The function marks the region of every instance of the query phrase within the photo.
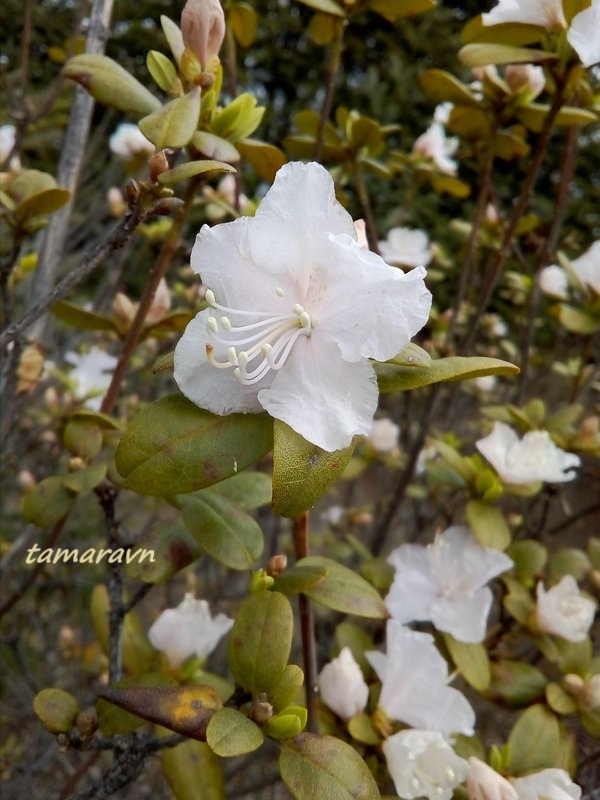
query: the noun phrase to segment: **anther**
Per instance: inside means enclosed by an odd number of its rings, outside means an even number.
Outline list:
[[[232,327],[232,324],[230,320],[227,316],[221,316],[220,321],[222,326],[225,331],[231,331]]]
[[[209,306],[215,306],[216,302],[215,296],[213,291],[209,289],[207,289],[205,293],[205,297],[206,301]]]
[[[303,328],[311,328],[311,320],[310,316],[307,312],[303,310],[299,315],[299,319],[300,323]]]
[[[237,353],[235,349],[235,347],[228,347],[227,349],[227,353],[229,362],[233,365],[238,365],[238,358]]]
[[[275,291],[278,296],[280,297],[284,296],[284,292],[283,288],[279,287],[276,287]]]
[[[238,362],[241,369],[245,369],[249,361],[249,357],[247,352],[245,351],[241,351],[238,355]]]
[[[209,316],[207,320],[206,326],[207,330],[215,334],[218,333],[218,323],[215,317]]]
[[[296,303],[293,307],[293,312],[298,316],[300,316],[303,311],[304,313],[304,307],[300,304]]]

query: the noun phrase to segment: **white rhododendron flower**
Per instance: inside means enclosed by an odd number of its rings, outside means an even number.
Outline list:
[[[540,287],[544,293],[556,297],[566,299],[568,295],[568,276],[565,270],[557,265],[552,265],[542,269],[539,274],[538,279]]]
[[[214,650],[220,639],[232,628],[233,620],[221,613],[212,618],[208,603],[204,600],[196,600],[189,592],[177,607],[163,611],[150,628],[148,636],[153,646],[165,654],[172,666],[178,666],[192,655],[204,659]]]
[[[382,258],[389,264],[413,267],[422,266],[427,266],[431,260],[431,252],[429,238],[423,230],[414,230],[402,227],[395,227],[390,230],[386,239],[378,243],[379,249]]]
[[[532,100],[539,96],[545,87],[546,79],[544,71],[542,67],[529,64],[517,64],[513,65],[508,65],[505,69],[504,77],[510,88],[515,92],[520,92],[527,91],[528,99]]]
[[[497,382],[497,378],[491,374],[486,376],[481,376],[474,379],[474,383],[477,388],[478,389],[483,392],[488,392],[492,390],[496,386]]]
[[[86,398],[85,406],[96,411],[100,409],[103,394],[110,385],[112,373],[117,363],[117,359],[100,348],[94,346],[87,352],[82,354],[71,352],[65,353],[65,359],[72,367],[69,376],[74,385],[74,389],[76,396],[82,399]]]
[[[584,66],[588,67],[600,61],[600,37],[597,33],[600,29],[600,0],[592,0],[590,6],[575,15],[568,26],[564,13],[562,0],[499,0],[498,4],[488,13],[484,13],[482,17],[483,24],[488,26],[505,23],[520,23],[541,26],[550,31],[557,31],[568,27],[567,40],[576,52]]]
[[[575,577],[567,575],[562,578],[560,582],[546,591],[542,582],[538,583],[537,592],[536,618],[539,629],[543,632],[556,635],[573,642],[583,641],[586,637],[593,622],[595,614],[595,603],[580,593]]]
[[[364,219],[359,219],[354,221],[354,225],[358,243],[361,248],[368,250],[369,246],[366,230],[366,223]]]
[[[281,168],[255,216],[200,229],[191,257],[192,268],[202,276],[209,306],[189,324],[175,351],[174,376],[182,392],[197,405],[217,414],[265,411],[286,423],[306,439],[330,452],[348,446],[355,434],[369,434],[378,398],[374,369],[368,358],[384,361],[399,353],[427,320],[432,298],[424,283],[425,271],[421,268],[406,274],[386,264],[380,256],[359,247],[352,218],[336,200],[333,182],[328,172],[318,164],[290,163]]]
[[[469,800],[518,800],[517,792],[510,782],[477,757],[469,757],[468,762],[467,791]]]
[[[596,294],[600,295],[600,240],[597,240],[587,251],[578,258],[570,261],[570,265],[573,271],[582,283],[593,289]],[[599,29],[599,39],[600,37],[600,27]]]
[[[554,483],[570,481],[576,477],[575,473],[569,470],[580,465],[580,459],[577,455],[564,451],[556,446],[547,431],[530,431],[520,440],[514,430],[504,423],[496,422],[493,431],[486,437],[477,441],[476,446],[479,451],[492,465],[504,483],[519,485],[539,481]]]
[[[473,734],[475,719],[474,711],[462,693],[448,685],[448,667],[446,661],[436,648],[433,637],[428,634],[412,631],[394,620],[389,620],[386,627],[387,641],[387,654],[371,651],[365,654],[383,684],[378,705],[389,717],[417,728],[448,734],[455,732],[469,736]]]
[[[382,746],[388,769],[393,781],[398,795],[406,800],[425,797],[431,800],[449,800],[455,787],[466,779],[468,769],[467,762],[456,754],[443,735],[438,732],[427,730],[412,730],[398,732],[386,739]]]
[[[492,592],[486,585],[492,578],[511,568],[514,564],[509,557],[499,551],[481,546],[474,538],[468,528],[463,526],[452,526],[443,533],[436,535],[434,542],[426,547],[406,543],[393,551],[388,558],[395,570],[394,580],[385,601],[392,618],[401,623],[430,620],[438,630],[447,632],[460,641],[474,643],[482,641],[485,635],[488,615],[493,601]]]
[[[517,793],[518,800],[578,800],[581,796],[581,788],[573,782],[567,772],[561,769],[549,768],[522,778],[513,779],[512,784]]]
[[[383,418],[374,421],[370,432],[368,436],[368,440],[374,449],[380,452],[388,452],[394,449],[398,444],[400,430],[399,426],[387,418]]]
[[[341,718],[347,720],[362,712],[366,707],[369,691],[362,672],[349,647],[344,647],[340,652],[339,656],[324,666],[319,675],[318,682],[321,697],[325,704]]]
[[[116,155],[126,158],[133,158],[137,156],[152,155],[155,150],[154,146],[144,135],[136,124],[128,123],[121,123],[109,138],[109,146],[111,151]]]
[[[14,125],[8,124],[0,126],[0,166],[8,159],[14,148],[16,140],[16,129]]]
[[[455,153],[458,148],[458,139],[455,138],[447,139],[444,127],[439,122],[434,121],[430,127],[422,134],[417,139],[414,143],[412,149],[413,153],[420,154],[429,158],[433,161],[440,171],[450,174],[455,174],[457,170],[457,162],[451,158]]]

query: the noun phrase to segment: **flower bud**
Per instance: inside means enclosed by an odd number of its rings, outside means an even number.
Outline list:
[[[121,217],[127,209],[127,206],[121,190],[117,187],[112,186],[107,192],[106,198],[110,214],[115,217]]]
[[[512,65],[508,65],[505,70],[505,79],[511,90],[516,93],[527,91],[529,98],[533,99],[539,95],[544,89],[546,81],[543,68],[539,66],[534,66],[530,64],[516,64]]]
[[[600,706],[600,674],[596,674],[586,681],[580,697],[583,708],[587,711],[591,712],[597,710]]]
[[[165,150],[163,149],[151,156],[148,161],[149,171],[149,175],[152,182],[156,182],[158,180],[158,176],[170,168]]]
[[[324,667],[321,672],[318,679],[319,687],[323,701],[342,719],[348,720],[365,709],[368,698],[368,689],[361,670],[348,647],[344,647],[339,656]]]
[[[80,733],[83,740],[89,740],[98,728],[98,717],[97,712],[94,706],[92,706],[78,713],[75,722],[75,724]]]
[[[577,695],[583,689],[584,685],[584,681],[582,677],[574,673],[569,673],[564,676],[562,680],[562,684],[566,691],[567,691],[571,694]]]
[[[165,279],[162,277],[158,285],[153,299],[145,319],[147,324],[155,324],[164,318],[171,307],[171,298],[169,289]]]
[[[479,759],[475,757],[468,758],[469,771],[467,778],[467,791],[469,800],[517,800],[517,794],[515,790],[507,780],[489,766]]]
[[[223,10],[219,0],[187,0],[181,16],[181,29],[185,47],[192,51],[199,61],[203,69],[206,69],[212,59],[218,55],[221,46],[225,35],[225,20]]]
[[[595,615],[595,602],[581,594],[574,578],[570,575],[565,575],[560,582],[546,591],[542,582],[537,585],[537,603],[536,614],[538,627],[543,632],[560,636],[568,641],[575,642],[583,641],[587,636]]]
[[[287,556],[284,554],[277,554],[269,559],[267,567],[267,574],[272,577],[276,577],[284,572],[287,566]]]

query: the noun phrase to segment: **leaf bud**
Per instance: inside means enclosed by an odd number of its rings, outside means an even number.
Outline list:
[[[169,169],[170,167],[166,153],[164,148],[149,158],[148,162],[149,168],[149,175],[152,182],[156,182],[158,180],[158,176]]]
[[[284,554],[277,554],[270,558],[267,567],[267,574],[272,577],[276,577],[282,574],[285,570],[287,566],[287,556]]]

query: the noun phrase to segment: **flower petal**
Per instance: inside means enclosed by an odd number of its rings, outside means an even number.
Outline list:
[[[354,435],[369,433],[377,404],[378,394],[373,367],[365,360],[355,363],[343,361],[336,344],[314,334],[311,338],[300,335],[282,370],[277,373],[270,388],[261,389],[258,394],[259,402],[272,416],[285,422],[307,440],[328,451],[333,451],[349,446]]]
[[[190,321],[176,347],[174,362],[174,377],[182,393],[198,406],[219,415],[223,415],[236,412],[261,412],[262,408],[257,399],[257,387],[265,386],[263,382],[250,386],[245,386],[235,378],[233,369],[218,369],[208,363],[204,346],[210,341],[206,331],[207,318],[211,315],[211,309],[205,309],[197,314],[195,318]]]
[[[502,478],[505,469],[506,456],[509,449],[514,445],[518,443],[519,439],[515,431],[507,425],[500,422],[496,422],[492,431],[488,436],[481,439],[476,442],[476,446],[479,451],[492,465]]]
[[[435,600],[431,612],[431,620],[437,629],[449,633],[459,641],[467,643],[479,643],[484,639],[487,625],[487,620],[492,603],[492,591],[485,586],[470,595],[455,597],[448,599],[442,597]]]
[[[404,623],[430,619],[432,604],[441,590],[431,573],[427,549],[417,545],[406,544],[399,547],[391,553],[387,560],[395,568],[395,576],[389,592],[385,599],[386,605],[393,619],[400,623]]]
[[[562,0],[499,0],[498,4],[489,12],[482,15],[482,24],[486,26],[512,22],[542,26],[551,29],[565,27],[566,23],[562,8]]]
[[[567,36],[569,42],[578,55],[583,65],[589,67],[600,62],[600,0],[592,0],[591,5],[576,15],[572,21]]]
[[[249,227],[249,248],[252,258],[268,272],[280,273],[292,268],[296,274],[303,264],[308,272],[328,234],[344,233],[356,240],[357,236],[351,216],[336,199],[333,180],[327,170],[317,163],[292,162],[285,165],[278,171],[274,183],[261,203],[257,212]]]
[[[317,266],[313,268],[306,302],[315,320],[316,327],[336,342],[345,360],[356,361],[364,357],[386,360],[398,354],[427,321],[431,305],[431,294],[424,284],[425,269],[417,268],[406,274],[386,264],[378,255],[361,248],[348,236],[335,236],[323,245]]]

